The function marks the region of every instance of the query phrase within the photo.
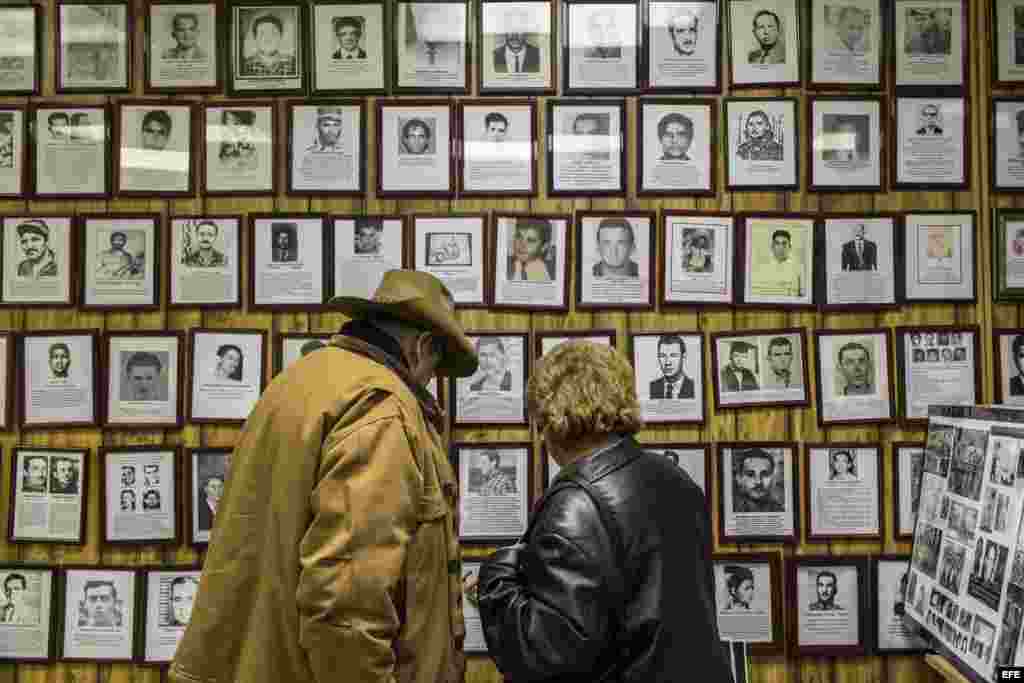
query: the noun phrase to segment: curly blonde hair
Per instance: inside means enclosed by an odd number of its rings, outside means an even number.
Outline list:
[[[637,431],[643,426],[634,383],[634,373],[626,359],[612,348],[585,341],[568,341],[558,345],[540,360],[528,383],[527,396],[529,410],[536,422],[539,432],[559,446],[607,434]]]

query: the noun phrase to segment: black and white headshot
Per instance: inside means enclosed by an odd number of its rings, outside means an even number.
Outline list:
[[[866,190],[881,189],[883,160],[880,148],[882,143],[884,122],[881,101],[878,97],[844,98],[812,98],[810,114],[812,135],[811,180],[812,189],[839,187],[862,187]]]
[[[548,282],[554,281],[557,258],[557,246],[554,241],[551,222],[546,219],[530,217],[519,217],[514,220],[514,226],[509,236],[508,255],[506,270],[506,278],[510,281]]]
[[[795,100],[786,98],[764,99],[744,99],[726,98],[724,102],[726,110],[725,120],[728,127],[728,151],[726,155],[729,186],[734,188],[771,187],[796,187],[798,183],[799,154],[798,119]]]
[[[704,418],[703,399],[704,395],[703,352],[703,339],[697,334],[679,331],[667,331],[659,333],[630,334],[636,393],[640,399],[641,415],[646,423],[699,422]]]
[[[649,62],[648,73],[649,84],[653,88],[673,89],[686,88],[710,90],[716,88],[719,82],[719,16],[718,3],[708,0],[669,0],[650,3],[647,8],[647,53]]]
[[[286,263],[298,261],[298,231],[295,223],[287,222],[272,222],[270,232],[271,246],[270,250],[272,263]]]
[[[680,234],[682,239],[681,244],[682,255],[679,264],[682,271],[688,273],[713,273],[715,269],[715,231],[699,228],[683,228]]]
[[[470,468],[470,480],[467,487],[468,494],[487,497],[513,495],[517,493],[516,481],[517,475],[514,461],[511,467],[503,468],[501,454],[498,450],[490,449],[482,449],[474,453],[474,462]]]
[[[71,352],[68,344],[61,342],[57,342],[49,345],[48,356],[48,364],[50,373],[49,378],[52,380],[68,380],[72,362]]]
[[[190,621],[195,597],[198,590],[198,577],[190,575],[173,577],[169,582],[167,603],[163,613],[162,625],[173,627],[186,627]]]
[[[377,136],[379,165],[377,177],[378,194],[420,192],[447,196],[454,191],[456,161],[452,143],[456,126],[454,106],[446,103],[416,105],[394,102],[377,101],[380,125]],[[473,139],[477,139],[478,131],[472,131]]]
[[[161,54],[161,59],[172,60],[203,60],[208,59],[209,55],[203,45],[200,44],[200,21],[198,15],[194,12],[177,12],[171,17],[170,28],[170,34],[174,41],[174,46],[165,49]]]
[[[78,610],[77,626],[95,629],[109,630],[122,629],[125,625],[125,614],[126,606],[118,591],[118,587],[112,579],[95,579],[85,581],[77,606]]]
[[[245,419],[256,402],[265,382],[264,363],[264,334],[245,331],[214,331],[203,330],[192,332],[192,346],[190,355],[192,367],[191,396],[189,403],[191,420],[219,420],[232,422]]]
[[[26,493],[38,493],[45,494],[47,491],[47,481],[50,464],[47,455],[35,454],[33,455],[27,455],[22,458],[21,492]]]
[[[694,381],[685,372],[686,348],[685,341],[678,335],[667,334],[660,336],[657,342],[657,360],[661,376],[649,383],[649,399],[694,399]]]
[[[43,598],[40,582],[39,572],[28,569],[20,569],[3,573],[2,592],[0,596],[4,600],[0,604],[0,625],[36,626],[40,624],[41,618],[41,610]]]
[[[566,268],[569,218],[564,215],[496,215],[496,228],[493,275],[495,304],[528,308],[556,308],[567,305]]]
[[[618,279],[625,278],[639,278],[640,274],[639,264],[633,258],[636,251],[636,236],[632,222],[624,217],[609,217],[601,219],[596,228],[595,239],[600,258],[591,268],[593,277]]]
[[[774,453],[775,449],[754,448],[731,450],[729,461],[731,468],[731,493],[732,505],[730,513],[747,513],[784,512],[790,506],[786,497],[788,486],[792,486],[792,482],[787,483],[781,453]]]
[[[118,154],[118,190],[122,192],[179,193],[187,192],[192,184],[192,127],[191,106],[168,106],[154,109],[147,106],[122,105],[120,109],[120,148]]]
[[[342,139],[342,131],[344,116],[343,108],[332,106],[317,107],[315,137],[305,149],[306,154],[316,154],[346,152]]]
[[[764,110],[756,109],[745,116],[742,128],[742,139],[736,149],[736,154],[740,159],[755,161],[782,161],[784,156],[784,147],[782,133],[784,122],[783,117],[770,117]]]
[[[148,3],[148,43],[146,52],[147,88],[170,92],[206,91],[220,86],[220,53],[218,43],[219,35],[218,14],[223,11],[221,3],[212,2],[172,3]]]
[[[399,142],[398,147],[400,155],[432,155],[436,153],[437,149],[434,131],[436,124],[433,119],[426,117],[414,117],[406,119],[399,117]]]
[[[21,253],[21,258],[17,263],[16,272],[18,279],[35,280],[49,278],[56,278],[59,274],[59,262],[51,241],[51,227],[45,219],[29,218],[21,221],[15,227],[18,243]]]
[[[168,378],[167,373],[168,353],[162,351],[158,352],[138,351],[129,352],[121,351],[121,366],[125,369],[120,385],[122,389],[121,401],[168,401]]]
[[[354,220],[353,229],[353,253],[357,255],[372,256],[377,256],[381,255],[382,243],[383,222],[380,218],[364,217],[359,217]]]
[[[917,7],[904,9],[906,25],[906,31],[903,47],[904,54],[917,56],[932,55],[947,55],[951,54],[953,12],[951,8],[936,8],[928,9]]]
[[[1004,371],[1005,375],[1009,378],[1008,393],[1009,397],[1020,397],[1024,398],[1024,335],[1018,334],[1010,337],[1008,358],[1010,362]]]
[[[205,191],[210,194],[229,194],[233,192],[270,192],[275,187],[274,174],[274,146],[277,142],[274,133],[274,110],[270,105],[235,106],[227,107],[206,105],[204,109],[205,145]]]
[[[237,58],[240,65],[239,75],[248,78],[269,78],[294,77],[299,74],[299,8],[283,6],[279,7],[236,7],[235,22]]]
[[[778,335],[769,337],[767,341],[766,356],[763,374],[762,390],[787,390],[803,386],[802,359],[799,344],[799,337],[792,335]]]
[[[182,248],[180,252],[180,264],[192,268],[224,268],[230,263],[222,247],[217,248],[222,244],[219,225],[212,219],[202,219],[192,224],[186,225],[182,234]]]
[[[800,81],[800,30],[796,0],[763,0],[756,2],[745,0],[728,0],[732,65],[732,82],[734,86],[749,86],[762,84],[795,83]]]
[[[199,450],[191,453],[192,505],[192,542],[206,542],[213,527],[214,521],[230,472],[230,453],[216,450],[207,451]]]
[[[94,88],[125,89],[129,88],[128,78],[129,42],[128,7],[122,4],[97,2],[90,4],[63,4],[59,6],[58,25],[60,40],[60,58],[61,70],[58,74],[57,91]]]
[[[503,12],[501,23],[502,32],[497,36],[502,42],[491,53],[492,64],[495,73],[525,73],[530,74],[539,73],[541,69],[541,46],[538,36],[531,34],[531,18],[529,13],[522,8],[511,4],[496,10]]]
[[[614,9],[597,8],[592,9],[586,22],[586,39],[583,52],[586,59],[621,59],[623,55],[623,45],[624,41],[617,23]]]
[[[871,35],[870,30],[873,20],[872,14],[869,10],[857,5],[842,5],[829,5],[825,7],[825,15],[828,26],[828,50],[839,53],[855,55],[862,54],[872,49]]]
[[[756,587],[754,574],[748,567],[740,565],[726,565],[724,569],[725,577],[725,592],[728,597],[722,608],[723,611],[749,611],[754,598]]]
[[[337,42],[337,48],[331,55],[333,60],[364,60],[368,57],[363,42],[364,24],[365,18],[361,16],[352,16],[348,15],[334,17],[331,23]]]
[[[672,112],[662,117],[657,123],[658,138],[661,144],[662,150],[661,161],[690,161],[689,150],[693,141],[694,131],[694,125],[691,118],[680,112]]]
[[[385,20],[385,2],[374,1],[363,3],[334,2],[328,3],[312,3],[311,8],[310,32],[313,48],[309,58],[313,66],[312,89],[314,94],[377,92],[383,90],[385,78],[385,34],[391,35],[395,28],[394,23],[388,24]]]
[[[211,367],[210,374],[215,382],[225,383],[241,382],[243,378],[244,366],[244,353],[238,346],[231,344],[224,344],[217,347],[215,359],[211,359]]]
[[[838,380],[835,384],[838,395],[847,396],[859,396],[876,394],[874,362],[870,340],[848,341],[839,347],[836,357],[836,363],[835,367]]]
[[[747,53],[747,61],[752,64],[784,64],[786,60],[786,51],[785,47],[786,33],[783,23],[778,13],[768,9],[761,9],[753,16],[752,33],[756,42],[751,43],[754,48]]]
[[[77,459],[69,457],[53,456],[50,463],[50,493],[76,495],[80,493],[80,466]]]
[[[497,336],[486,336],[477,338],[475,346],[480,361],[478,375],[470,385],[470,391],[494,391],[507,392],[512,390],[512,373],[508,366],[508,360],[505,347],[501,337]]]

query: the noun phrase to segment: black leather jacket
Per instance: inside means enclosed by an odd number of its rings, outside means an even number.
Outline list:
[[[630,435],[616,444],[563,468],[537,507],[522,543],[496,551],[482,566],[479,576],[479,608],[489,651],[506,678],[517,683],[544,681],[600,683],[698,681],[702,683],[732,683],[730,666],[717,629],[710,554],[712,538],[704,497],[698,486],[668,459],[643,451]]]

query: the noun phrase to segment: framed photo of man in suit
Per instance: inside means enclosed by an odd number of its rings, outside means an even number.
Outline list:
[[[53,613],[56,603],[56,568],[38,565],[28,566],[18,563],[0,565],[0,646],[0,658],[5,661],[51,663],[55,646]]]
[[[897,239],[897,217],[890,215],[873,215],[833,214],[819,219],[816,225],[816,252],[820,263],[819,276],[823,280],[816,289],[818,304],[831,309],[875,309],[897,306],[902,298],[902,278],[897,276],[897,264],[903,263],[901,254],[902,240]]]
[[[730,46],[731,88],[799,86],[800,79],[801,32],[797,0],[728,0]]]
[[[711,335],[712,367],[716,410],[772,405],[789,406],[809,405],[806,341],[805,328],[783,328],[742,332],[719,332]]]
[[[102,344],[101,367],[105,368],[103,426],[110,428],[137,428],[180,427],[183,421],[182,399],[183,395],[183,373],[184,335],[180,332],[132,331],[106,333]]]
[[[630,342],[637,394],[640,401],[642,415],[645,423],[701,423],[705,420],[704,407],[703,336],[697,332],[668,331],[660,333],[631,334]]]
[[[221,500],[230,475],[232,448],[197,448],[188,450],[187,456],[188,468],[187,483],[188,496],[189,544],[195,546],[204,546],[208,543]]]
[[[218,44],[221,38],[220,29],[219,3],[202,0],[150,0],[146,5],[145,22],[146,26],[145,79],[146,91],[171,93],[184,92],[213,92],[219,90],[222,82],[224,52]]]
[[[394,50],[392,87],[396,93],[465,94],[469,89],[469,0],[403,0],[395,3],[394,32],[389,40]]]
[[[801,556],[786,563],[789,624],[794,631],[791,635],[792,648],[803,656],[859,656],[867,653],[870,642],[871,612],[869,596],[869,574],[867,557],[838,558],[825,556]]]
[[[609,0],[566,0],[562,19],[566,24],[564,32],[566,43],[563,48],[565,59],[563,66],[563,89],[566,94],[624,94],[635,92],[639,86],[640,36],[638,3]]]
[[[845,191],[878,192],[882,190],[886,153],[882,148],[888,115],[882,97],[813,97],[809,99],[810,142],[807,146],[808,153],[809,187],[811,191],[841,192]]]
[[[384,37],[389,31],[387,12],[384,0],[316,0],[311,7],[311,25],[313,40],[311,85],[313,94],[320,95],[383,94],[386,90],[386,80],[390,70],[390,51],[386,46]]]
[[[646,72],[646,85],[649,90],[660,92],[720,92],[721,34],[720,3],[716,0],[678,1],[648,1],[643,43],[647,49]]]
[[[895,397],[892,378],[892,356],[888,332],[882,328],[859,330],[814,330],[817,368],[816,400],[818,420],[821,425],[889,422],[894,418],[893,408]]]
[[[520,2],[516,0],[480,0],[478,11],[478,36],[477,43],[480,47],[479,66],[477,74],[479,94],[526,94],[537,95],[553,93],[556,87],[555,72],[556,36],[554,31],[553,4],[550,0]]]
[[[454,426],[497,425],[527,425],[526,404],[526,385],[529,369],[528,334],[472,333],[467,336],[473,342],[480,360],[480,366],[476,374],[463,378],[457,378],[452,382],[451,401],[451,411]]]
[[[995,380],[995,402],[1012,406],[1024,406],[1024,329],[1009,328],[993,329]]]

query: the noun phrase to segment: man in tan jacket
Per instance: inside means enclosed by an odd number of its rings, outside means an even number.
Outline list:
[[[464,670],[459,549],[455,516],[458,487],[441,438],[442,413],[424,385],[436,373],[469,377],[479,364],[474,349],[455,317],[451,294],[435,277],[419,271],[388,271],[371,300],[338,296],[330,305],[353,318],[327,346],[297,360],[271,383],[247,420],[234,451],[228,487],[220,503],[191,619],[168,674],[172,683],[452,683],[463,680]]]

